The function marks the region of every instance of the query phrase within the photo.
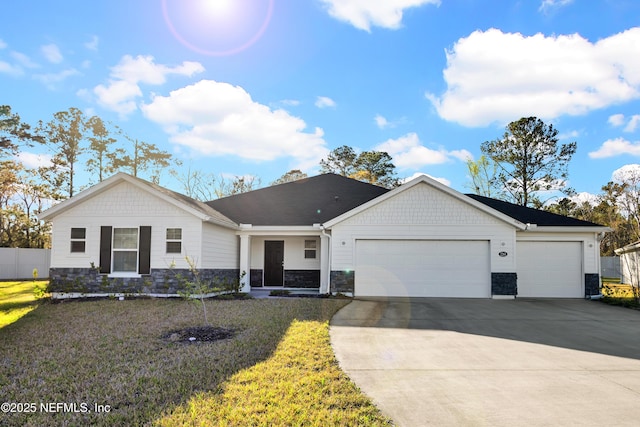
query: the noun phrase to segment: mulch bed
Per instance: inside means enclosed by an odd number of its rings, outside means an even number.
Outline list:
[[[199,326],[197,327],[191,327],[172,331],[164,335],[162,338],[171,342],[187,343],[210,342],[232,338],[235,334],[234,330],[225,328],[209,326]]]

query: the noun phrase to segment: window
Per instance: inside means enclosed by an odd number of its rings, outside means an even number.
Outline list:
[[[317,240],[305,240],[304,249],[304,258],[307,259],[316,259],[317,244]]]
[[[113,272],[137,272],[138,250],[138,228],[113,228]]]
[[[166,253],[181,253],[181,249],[182,229],[180,228],[167,228],[166,233]]]
[[[71,234],[70,251],[73,253],[84,253],[86,245],[86,228],[71,228]]]

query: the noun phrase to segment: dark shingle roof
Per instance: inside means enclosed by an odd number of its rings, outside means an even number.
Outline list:
[[[540,210],[522,206],[491,198],[472,194],[467,194],[467,196],[519,221],[526,224],[528,223],[535,224],[539,226],[562,226],[577,227],[581,226],[585,227],[602,227],[594,223],[560,215]]]
[[[207,202],[208,205],[237,223],[280,226],[312,225],[316,223],[323,223],[373,199],[389,191],[388,189],[341,176],[333,174],[325,174],[316,176],[252,191]]]

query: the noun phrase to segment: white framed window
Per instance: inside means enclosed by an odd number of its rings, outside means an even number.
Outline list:
[[[123,272],[126,273],[136,273],[138,270],[138,228],[113,228],[113,252],[112,261],[113,265],[112,272],[117,273]]]
[[[317,240],[305,240],[304,245],[304,258],[307,259],[316,259],[317,257]]]
[[[86,228],[71,228],[70,239],[70,252],[75,253],[84,253],[86,248]]]
[[[182,239],[182,228],[166,228],[166,253],[175,253],[180,254],[182,251],[181,241]]]

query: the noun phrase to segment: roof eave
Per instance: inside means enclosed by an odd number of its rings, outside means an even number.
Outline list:
[[[538,225],[537,227],[524,230],[528,233],[555,232],[580,232],[578,233],[591,232],[596,233],[609,232],[613,231],[611,228],[603,226],[542,226]]]

